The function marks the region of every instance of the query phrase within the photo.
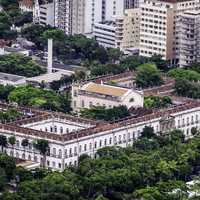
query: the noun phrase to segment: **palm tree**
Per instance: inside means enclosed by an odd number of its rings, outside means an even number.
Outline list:
[[[14,146],[16,142],[16,140],[15,136],[10,136],[12,137],[9,137],[8,141],[12,147],[13,155],[14,153]]]
[[[0,143],[2,153],[4,149],[4,147],[8,146],[7,145],[7,137],[3,135],[0,135]]]
[[[46,165],[46,157],[49,152],[49,142],[46,140],[42,139],[38,139],[34,145],[37,150],[41,152],[39,153],[43,155],[42,164],[43,169]]]
[[[25,153],[25,149],[29,144],[29,140],[26,138],[22,140],[21,145],[23,146],[24,150],[24,155]]]

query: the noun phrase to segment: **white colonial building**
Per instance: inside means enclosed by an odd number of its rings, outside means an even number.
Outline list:
[[[116,123],[108,123],[96,122],[84,119],[56,113],[39,112],[30,118],[20,120],[6,124],[0,124],[0,134],[5,135],[8,139],[11,135],[16,137],[16,144],[13,146],[7,146],[6,151],[9,155],[26,160],[30,160],[39,163],[42,161],[43,157],[32,145],[35,140],[40,139],[48,140],[50,149],[46,161],[46,166],[55,170],[63,170],[68,166],[77,164],[79,156],[83,154],[87,154],[93,157],[98,149],[108,146],[117,146],[126,147],[132,144],[139,136],[145,126],[149,126],[153,128],[156,134],[167,134],[167,132],[175,129],[179,129],[183,131],[186,137],[191,137],[191,130],[193,127],[200,128],[200,102],[194,101],[188,101],[187,103],[170,108],[162,110],[149,114],[144,115],[140,117],[127,119]],[[21,144],[23,139],[27,138],[30,144],[24,148]]]

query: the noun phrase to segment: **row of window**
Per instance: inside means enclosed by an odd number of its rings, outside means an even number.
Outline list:
[[[191,124],[192,126],[194,123],[198,123],[199,121],[199,117],[197,114],[194,118],[194,116],[188,117],[185,119],[184,117],[181,121],[179,118],[178,123],[178,127],[184,126],[187,125],[187,126]]]

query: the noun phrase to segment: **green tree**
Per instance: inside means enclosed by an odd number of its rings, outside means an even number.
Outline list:
[[[0,168],[0,191],[2,191],[6,185],[7,181],[7,179],[5,171],[3,168]]]
[[[22,145],[24,149],[24,154],[25,152],[25,148],[28,147],[29,143],[29,140],[26,138],[22,140],[21,145]]]
[[[153,64],[142,64],[144,65],[140,65],[137,69],[136,81],[137,87],[141,87],[143,88],[157,86],[161,86],[159,85],[163,84],[163,81],[160,73],[156,66]]]
[[[14,136],[10,136],[8,139],[9,144],[12,146],[12,150],[14,150],[14,146],[16,142],[16,137]],[[14,152],[13,151],[13,153],[14,153]]]
[[[42,68],[31,59],[31,57],[27,57],[23,55],[19,54],[10,54],[8,55],[1,55],[0,58],[0,72],[8,73],[13,74],[29,77],[31,77],[39,75],[45,73],[45,69]]]
[[[0,168],[4,169],[5,171],[7,180],[11,180],[14,176],[15,171],[16,167],[14,159],[3,153],[1,154],[0,155]]]
[[[6,136],[2,135],[0,135],[0,140],[1,152],[3,152],[5,147],[7,146],[7,140]]]
[[[45,167],[46,165],[46,157],[49,152],[49,142],[46,140],[42,139],[38,139],[35,144],[36,145],[34,145],[37,150],[41,152],[39,153],[41,153],[43,157],[42,162],[42,167]]]

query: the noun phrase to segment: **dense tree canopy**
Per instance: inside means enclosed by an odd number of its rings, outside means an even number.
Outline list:
[[[198,184],[191,188],[186,187],[186,182],[190,180],[192,175],[198,174],[198,170],[200,153],[200,139],[198,135],[186,142],[181,131],[175,130],[163,137],[155,135],[151,127],[145,127],[141,134],[140,138],[127,148],[113,147],[106,147],[98,150],[96,154],[96,158],[91,158],[85,154],[79,157],[79,166],[67,168],[63,173],[44,171],[46,170],[30,172],[18,167],[15,172],[18,176],[20,181],[16,192],[12,193],[4,192],[2,198],[4,200],[36,200],[40,199],[45,200],[110,200],[179,200],[189,200],[188,195],[187,191],[200,191],[200,187]],[[4,168],[5,174],[2,170],[0,177],[0,186],[4,185],[5,177],[13,177],[15,166],[11,161],[5,163],[8,158],[5,159],[0,156],[0,170]],[[44,148],[46,153],[46,145],[42,145]],[[196,200],[195,197],[190,200]]]
[[[31,57],[27,57],[20,54],[10,54],[8,55],[1,55],[0,58],[0,72],[8,73],[13,74],[29,77],[31,77],[39,75],[43,73],[45,73],[46,69],[42,68],[31,59]]]
[[[168,72],[168,75],[175,78],[182,78],[186,79],[190,81],[200,81],[200,73],[197,72],[193,70],[188,69],[176,68],[177,69],[173,69]]]
[[[122,106],[110,108],[107,108],[99,106],[100,107],[94,107],[89,109],[85,108],[86,109],[81,110],[81,116],[86,117],[84,118],[89,118],[93,119],[109,121],[113,121],[117,120],[130,116],[130,114],[126,106]]]
[[[199,83],[195,83],[188,80],[184,78],[178,78],[177,80],[176,78],[175,90],[176,94],[180,96],[187,97],[191,98],[198,99],[200,98],[200,85]]]
[[[156,96],[147,96],[149,97],[145,97],[144,100],[144,107],[149,108],[162,108],[170,106],[172,103],[172,101],[170,97],[166,96],[162,97]]]
[[[34,88],[33,86],[21,86],[12,90],[9,95],[8,98],[10,102],[14,102],[24,106],[30,106],[47,109],[48,110],[58,111],[69,112],[70,110],[70,98],[68,93],[63,94],[59,94],[51,90],[47,90],[38,88]]]
[[[137,67],[136,83],[138,87],[146,88],[147,87],[158,86],[162,84],[163,82],[161,75],[159,71],[156,66],[157,65],[151,64],[144,64]]]

